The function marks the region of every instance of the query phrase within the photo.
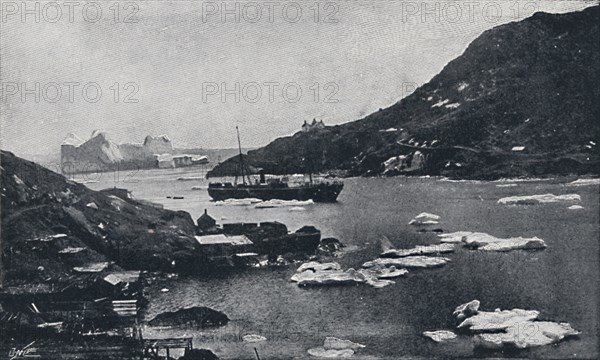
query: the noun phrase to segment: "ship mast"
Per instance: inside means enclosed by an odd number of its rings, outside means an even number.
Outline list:
[[[239,130],[238,126],[236,126],[236,128],[238,143],[239,152],[240,164],[241,174],[243,185],[246,185],[246,180],[244,170],[244,164],[242,152],[241,145]]]

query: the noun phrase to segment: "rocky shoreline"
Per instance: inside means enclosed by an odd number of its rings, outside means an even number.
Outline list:
[[[90,190],[34,163],[19,158],[2,150],[2,290],[0,294],[0,349],[48,358],[69,358],[67,352],[78,358],[138,358],[152,346],[143,335],[141,325],[145,323],[151,326],[189,326],[199,328],[225,325],[228,320],[227,315],[209,308],[197,307],[159,314],[153,319],[145,319],[145,309],[148,303],[145,287],[151,283],[177,277],[177,273],[190,276],[209,276],[216,271],[243,269],[248,266],[280,266],[300,260],[318,259],[318,254],[330,254],[343,246],[337,240],[329,238],[321,241],[321,231],[308,225],[292,233],[282,223],[234,223],[219,225],[206,213],[195,223],[187,212],[165,210],[155,204],[137,200],[125,189]],[[187,348],[184,359],[211,359],[207,353]],[[178,339],[160,346],[178,346],[186,342]]]

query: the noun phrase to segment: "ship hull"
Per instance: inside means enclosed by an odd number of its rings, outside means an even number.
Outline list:
[[[311,186],[276,188],[247,186],[225,187],[219,187],[209,186],[208,191],[209,195],[213,200],[218,201],[229,199],[235,199],[256,198],[262,200],[271,200],[275,199],[286,200],[312,200],[316,202],[336,202],[339,194],[343,188],[343,184],[323,184],[319,185]]]

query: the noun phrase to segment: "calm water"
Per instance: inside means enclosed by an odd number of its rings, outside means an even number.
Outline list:
[[[126,187],[137,197],[162,203],[166,208],[189,211],[195,219],[206,209],[220,222],[277,220],[287,224],[291,231],[309,223],[321,229],[324,236],[333,236],[360,249],[335,260],[345,268],[358,267],[365,261],[375,259],[379,252],[378,237],[387,235],[398,248],[436,242],[436,235],[418,233],[407,225],[411,218],[424,211],[440,214],[444,231],[481,231],[497,236],[539,236],[547,242],[548,248],[539,252],[479,253],[461,249],[449,256],[453,261],[443,268],[411,271],[406,277],[396,279],[396,284],[380,289],[363,286],[301,289],[289,280],[298,265],[283,269],[254,269],[213,279],[183,278],[150,288],[151,300],[147,317],[188,306],[207,306],[224,312],[233,320],[224,328],[206,331],[156,329],[146,328],[146,336],[194,335],[195,347],[208,347],[224,359],[254,359],[254,345],[263,359],[309,358],[306,349],[321,345],[326,336],[335,336],[368,345],[353,357],[371,359],[495,356],[543,358],[598,358],[599,186],[574,187],[563,184],[571,178],[547,181],[521,182],[516,187],[497,187],[495,182],[452,182],[423,178],[347,179],[338,203],[308,205],[305,212],[290,212],[288,208],[260,209],[238,206],[214,206],[205,190],[191,190],[192,186],[207,186],[206,180],[176,181],[177,177],[201,175],[192,169],[142,171],[127,177],[107,174],[89,186],[95,190],[111,186]],[[475,352],[469,337],[450,344],[437,344],[421,335],[424,330],[453,329],[451,313],[456,306],[473,299],[480,299],[483,310],[520,308],[540,310],[541,319],[566,322],[584,333],[577,339],[564,341],[559,344],[507,354],[497,353],[483,354]],[[567,210],[565,203],[530,206],[504,206],[496,203],[501,196],[541,194],[548,192],[556,194],[578,193],[585,210]],[[268,338],[267,342],[247,345],[238,339],[244,334],[261,334]],[[165,196],[184,196],[185,200],[170,200]],[[166,287],[171,291],[162,293],[160,287]]]

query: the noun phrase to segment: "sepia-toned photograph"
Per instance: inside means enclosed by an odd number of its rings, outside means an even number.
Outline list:
[[[107,360],[532,359],[599,359],[600,351],[600,1],[587,0],[0,0],[0,359]]]

